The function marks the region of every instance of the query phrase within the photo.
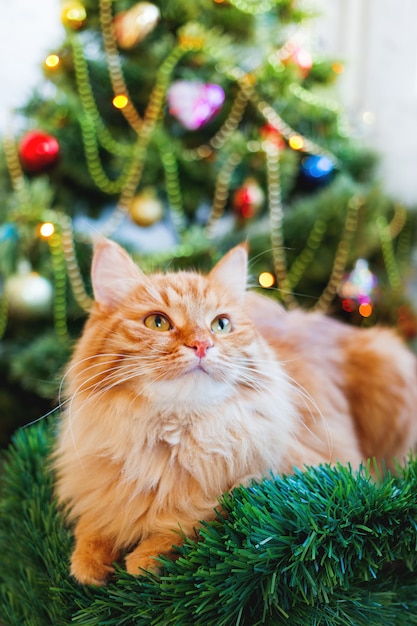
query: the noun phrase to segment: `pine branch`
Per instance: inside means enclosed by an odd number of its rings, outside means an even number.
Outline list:
[[[310,468],[287,477],[273,477],[249,488],[240,488],[222,498],[222,508],[228,516],[219,515],[215,522],[203,525],[200,542],[186,541],[175,563],[161,558],[164,568],[162,577],[148,576],[136,579],[119,569],[114,581],[104,588],[84,587],[76,584],[67,573],[72,540],[52,499],[52,474],[48,468],[47,457],[53,435],[53,425],[44,423],[19,431],[6,456],[2,473],[2,494],[0,502],[0,551],[1,615],[6,626],[39,626],[75,623],[81,625],[216,626],[268,624],[354,626],[404,626],[417,623],[416,533],[417,529],[417,460],[411,459],[399,476],[385,474],[377,485],[364,467],[358,474],[343,466]]]

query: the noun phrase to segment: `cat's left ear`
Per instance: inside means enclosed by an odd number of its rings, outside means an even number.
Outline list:
[[[144,276],[124,249],[113,241],[103,238],[95,244],[91,275],[95,301],[108,307],[116,306]]]
[[[243,298],[246,290],[247,282],[247,275],[248,253],[247,245],[244,243],[231,249],[214,267],[209,274],[210,279],[214,280],[217,284],[225,287],[228,292],[233,294],[238,298]]]

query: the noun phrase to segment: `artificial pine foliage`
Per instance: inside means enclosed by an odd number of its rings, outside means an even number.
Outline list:
[[[272,477],[248,488],[239,488],[222,498],[222,512],[215,522],[202,525],[200,542],[187,540],[174,563],[163,558],[163,574],[134,578],[119,568],[113,581],[101,588],[79,586],[68,576],[68,561],[72,540],[52,496],[53,478],[47,460],[56,424],[45,421],[19,431],[4,458],[0,507],[0,614],[4,626],[67,626],[72,623],[82,626],[255,626],[259,624],[298,626],[409,626],[417,623],[417,462],[413,457],[397,476],[386,473],[376,482],[370,477],[369,466],[357,473],[344,466],[308,468],[285,477]]]

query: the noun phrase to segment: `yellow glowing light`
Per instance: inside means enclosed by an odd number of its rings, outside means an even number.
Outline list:
[[[55,228],[54,224],[49,222],[45,222],[40,226],[39,231],[40,235],[45,238],[49,238],[50,237],[54,234],[55,230]]]
[[[45,60],[45,66],[51,69],[52,69],[56,68],[59,64],[60,63],[60,59],[58,55],[54,54],[49,54]]]
[[[273,274],[269,272],[263,272],[259,275],[258,280],[259,284],[264,288],[269,288],[273,286],[275,282],[275,278]]]
[[[358,309],[361,316],[365,318],[370,317],[373,311],[373,309],[372,304],[368,303],[364,303],[360,304],[359,309]]]
[[[290,137],[288,142],[290,147],[294,150],[301,150],[304,146],[304,142],[303,138],[299,135],[295,134]]]
[[[344,65],[342,63],[338,62],[334,62],[331,67],[332,67],[333,72],[337,74],[341,74],[344,73],[345,69]]]
[[[112,101],[114,107],[118,109],[122,109],[126,107],[128,103],[128,99],[126,95],[121,94],[115,96]]]

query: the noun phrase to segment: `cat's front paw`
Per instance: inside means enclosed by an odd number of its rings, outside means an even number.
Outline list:
[[[73,554],[71,560],[71,565],[70,574],[80,583],[86,585],[92,585],[99,586],[104,585],[109,577],[114,571],[114,567],[110,564],[102,562],[95,553],[89,553],[85,551],[76,551]]]
[[[164,535],[158,534],[148,537],[139,544],[131,553],[127,555],[125,563],[127,572],[132,575],[136,576],[145,574],[144,570],[159,574],[163,567],[157,557],[160,555],[173,559],[178,558],[178,552],[176,552],[173,545],[177,536],[171,533]]]
[[[138,576],[143,575],[148,571],[157,574],[161,571],[161,566],[155,554],[143,554],[135,551],[128,555],[125,562],[126,567],[126,571],[130,574],[134,576]]]

